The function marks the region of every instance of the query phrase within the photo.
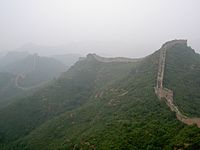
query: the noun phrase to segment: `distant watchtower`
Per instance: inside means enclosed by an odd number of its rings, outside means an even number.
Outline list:
[[[168,49],[173,46],[177,44],[179,44],[187,46],[187,40],[182,39],[178,40],[174,39],[176,40],[169,41],[162,45],[161,49]]]

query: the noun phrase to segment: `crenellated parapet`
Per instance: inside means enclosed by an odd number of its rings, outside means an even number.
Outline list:
[[[136,62],[140,60],[140,59],[129,58],[121,57],[107,58],[99,56],[95,54],[88,54],[87,57],[87,59],[92,60],[96,60],[100,62]]]

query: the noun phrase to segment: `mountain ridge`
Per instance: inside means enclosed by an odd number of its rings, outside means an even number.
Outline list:
[[[200,118],[190,118],[184,115],[180,112],[178,107],[174,104],[173,95],[173,91],[164,87],[163,86],[164,79],[165,65],[166,55],[167,49],[169,49],[173,46],[177,44],[180,44],[187,47],[187,40],[172,40],[174,41],[170,41],[164,44],[159,51],[160,51],[160,55],[158,69],[157,83],[155,88],[155,92],[159,99],[161,100],[162,98],[166,99],[166,104],[170,107],[171,111],[177,112],[176,113],[177,119],[184,123],[188,125],[197,124],[197,125],[200,129]]]
[[[0,147],[5,150],[9,149],[16,150],[31,149],[36,150],[41,149],[85,149],[89,150],[100,149],[134,149],[138,150],[147,149],[153,150],[190,149],[200,149],[200,129],[194,125],[188,126],[177,120],[175,112],[171,111],[164,101],[160,101],[156,95],[154,89],[157,79],[160,54],[159,50],[154,53],[136,62],[107,62],[99,61],[93,57],[82,59],[75,63],[72,67],[53,83],[37,92],[33,95],[17,101],[8,107],[0,110]],[[178,103],[177,94],[183,89],[172,86],[178,83],[173,80],[178,75],[182,75],[177,71],[178,65],[177,58],[183,57],[188,57],[187,51],[191,52],[189,48],[184,45],[178,44],[174,45],[167,52],[164,80],[164,87],[174,90],[174,102]],[[190,59],[186,62],[181,62],[181,65],[189,68],[193,63],[193,55],[187,59]],[[194,75],[198,77],[198,71],[193,74],[189,74],[188,79],[194,79]],[[199,106],[198,103],[198,95],[193,94],[196,101],[195,105]],[[173,61],[175,70],[169,65]],[[192,87],[198,91],[198,84]],[[192,62],[187,66],[188,61]],[[199,65],[198,62],[193,68]],[[179,56],[180,51],[183,55]],[[182,94],[191,94],[186,92]],[[199,110],[196,110],[197,115]]]
[[[101,62],[136,62],[142,59],[140,58],[133,58],[119,57],[111,57],[113,58],[102,57],[94,53],[95,54],[88,54],[86,58],[89,59],[95,59]]]
[[[8,53],[0,59],[0,94],[1,98],[0,100],[1,108],[21,97],[21,98],[28,95],[36,90],[36,88],[40,88],[49,82],[55,78],[56,78],[63,72],[68,69],[62,64],[62,63],[52,58],[44,57],[42,57],[36,54],[30,54],[27,52],[18,52],[14,51]]]

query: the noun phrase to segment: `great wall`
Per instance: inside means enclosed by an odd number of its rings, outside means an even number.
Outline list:
[[[95,54],[88,54],[87,57],[87,59],[94,59],[100,62],[107,62],[105,63],[114,62],[136,62],[142,59],[138,58],[129,58],[121,57],[107,58],[99,56]]]
[[[176,113],[176,116],[178,120],[188,125],[191,125],[196,124],[200,129],[200,118],[191,118],[182,114],[179,109],[174,103],[174,94],[172,90],[168,89],[163,86],[164,75],[166,62],[167,49],[169,49],[173,46],[177,44],[181,44],[182,45],[187,46],[187,40],[173,40],[168,42],[167,42],[164,44],[162,46],[159,51],[160,52],[158,66],[157,81],[155,89],[155,93],[160,100],[164,100],[167,105],[170,109],[172,111]],[[107,58],[101,57],[95,54],[88,54],[87,57],[87,59],[94,59],[101,62],[136,62],[140,60],[142,59],[134,59],[121,57],[111,58]]]
[[[163,86],[164,76],[166,61],[167,49],[169,49],[176,44],[181,44],[187,46],[187,40],[175,40],[167,42],[160,48],[159,52],[160,52],[158,64],[158,69],[156,85],[155,89],[155,93],[160,100],[164,100],[167,105],[170,109],[172,111],[176,113],[176,116],[178,120],[188,125],[191,125],[196,124],[200,129],[200,118],[190,118],[184,115],[180,112],[178,107],[174,104],[174,94],[172,90],[168,89]],[[107,58],[101,57],[95,54],[88,54],[87,57],[87,59],[96,59],[97,61],[104,62],[136,62],[142,60],[140,59],[134,59],[121,57],[111,58]],[[22,77],[23,79],[23,75],[19,75],[20,76],[17,76],[15,81],[17,87],[22,89],[23,90],[28,90],[34,88],[39,86],[25,88],[18,85],[18,80]],[[33,67],[32,71],[35,70],[36,62],[36,56],[34,56],[34,60]],[[86,58],[82,58],[80,59],[84,59]]]
[[[39,84],[27,87],[24,87],[19,84],[19,80],[21,79],[25,79],[27,74],[31,73],[31,72],[35,71],[36,67],[37,56],[38,58],[37,54],[34,54],[33,57],[33,63],[31,68],[30,66],[30,70],[26,72],[24,72],[20,74],[17,75],[15,79],[15,86],[20,89],[25,91],[37,88],[43,85],[45,82],[39,83]]]
[[[163,84],[166,60],[167,49],[168,49],[174,45],[177,44],[182,44],[187,46],[187,41],[185,40],[174,40],[169,42],[168,42],[163,45],[159,51],[160,51],[158,66],[157,83],[155,89],[155,93],[158,97],[161,100],[165,100],[166,103],[171,110],[172,111],[176,113],[176,115],[177,119],[184,123],[188,125],[191,125],[196,124],[200,129],[200,118],[190,118],[182,114],[179,110],[179,109],[174,103],[173,95],[174,95],[173,91],[164,87]]]

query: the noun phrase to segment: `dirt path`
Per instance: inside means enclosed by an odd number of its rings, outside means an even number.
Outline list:
[[[186,124],[189,125],[196,124],[200,129],[200,118],[190,118],[184,115],[180,112],[178,107],[173,103],[173,91],[169,89],[163,87],[163,83],[165,67],[166,55],[167,47],[165,46],[160,49],[160,54],[158,68],[157,80],[157,84],[155,88],[155,92],[159,99],[165,99],[165,101],[168,106],[171,110],[172,111],[176,113],[176,115],[177,119]]]

